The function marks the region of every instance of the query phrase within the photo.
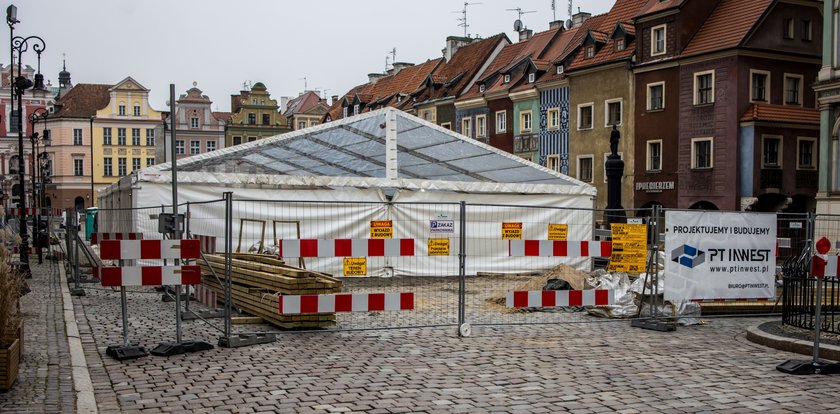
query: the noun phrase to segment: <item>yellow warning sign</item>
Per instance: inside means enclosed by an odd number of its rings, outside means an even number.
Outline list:
[[[448,238],[429,238],[428,241],[428,256],[449,256],[450,252],[450,244]]]
[[[548,224],[548,240],[560,240],[564,241],[567,240],[568,230],[568,224]]]
[[[370,238],[375,239],[389,239],[393,237],[393,224],[391,220],[379,220],[375,221],[370,221]]]
[[[610,261],[609,270],[621,272],[640,273],[646,271],[647,233],[647,226],[644,224],[620,224],[616,223],[611,225],[612,239],[612,252]]]
[[[366,276],[367,270],[366,272],[367,267],[366,264],[367,258],[343,258],[344,276]]]
[[[501,230],[502,240],[518,240],[522,239],[522,235],[523,229],[521,222],[503,222]]]

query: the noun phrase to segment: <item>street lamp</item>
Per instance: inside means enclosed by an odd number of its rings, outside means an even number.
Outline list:
[[[46,122],[48,115],[47,109],[43,107],[39,107],[29,114],[28,117],[30,124],[30,138],[32,149],[32,161],[31,165],[32,187],[32,205],[35,211],[35,221],[33,227],[33,246],[37,249],[38,255],[38,263],[43,264],[43,244],[40,235],[41,213],[41,205],[39,193],[39,188],[36,188],[41,161],[41,156],[38,148],[40,143],[44,143],[45,147],[48,142],[48,137],[39,135],[35,130],[37,121],[43,118],[46,132]]]
[[[21,271],[28,276],[32,276],[29,264],[29,244],[26,220],[26,201],[24,196],[23,185],[25,181],[23,138],[22,105],[22,94],[34,85],[39,86],[23,76],[22,71],[22,55],[29,49],[31,41],[32,48],[38,56],[38,65],[39,69],[41,53],[45,50],[45,42],[39,36],[30,36],[26,37],[14,36],[14,25],[20,22],[17,18],[17,8],[11,4],[7,9],[7,23],[10,29],[10,62],[14,62],[14,55],[17,51],[18,63],[17,74],[12,83],[11,114],[16,117],[16,124],[18,131],[19,180],[21,185],[20,212],[20,232],[21,242],[20,251]],[[14,101],[15,95],[17,99],[17,112],[15,112]],[[40,79],[42,84],[43,76],[36,76],[36,84]],[[15,65],[11,65],[12,73]]]

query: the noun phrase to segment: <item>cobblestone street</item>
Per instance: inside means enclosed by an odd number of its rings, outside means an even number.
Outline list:
[[[676,332],[662,333],[631,328],[627,321],[606,321],[578,314],[568,314],[567,323],[512,327],[475,327],[470,338],[457,338],[454,327],[360,332],[284,333],[275,343],[236,349],[220,349],[166,358],[151,356],[121,363],[105,355],[105,347],[121,342],[119,292],[85,284],[87,296],[73,298],[75,313],[99,412],[406,412],[642,412],[828,412],[840,410],[836,395],[838,377],[783,375],[774,369],[783,360],[803,357],[750,343],[744,339],[746,328],[771,319],[707,319],[707,325],[679,328]],[[76,408],[67,339],[63,325],[57,267],[34,266],[33,291],[21,303],[26,313],[26,348],[18,382],[10,393],[0,394],[0,412],[74,412]],[[174,306],[151,289],[133,289],[129,295],[130,339],[150,349],[160,342],[174,340]],[[217,342],[219,332],[201,321],[184,321],[184,339]],[[256,325],[234,326],[241,331],[268,328]]]

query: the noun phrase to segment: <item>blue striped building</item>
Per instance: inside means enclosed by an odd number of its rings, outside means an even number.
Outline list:
[[[569,87],[566,85],[540,91],[540,151],[539,164],[551,168],[552,166],[549,162],[549,157],[555,154],[559,159],[559,166],[554,168],[564,174],[569,174],[569,102]],[[548,111],[555,108],[559,108],[560,123],[558,129],[549,129],[548,124]]]

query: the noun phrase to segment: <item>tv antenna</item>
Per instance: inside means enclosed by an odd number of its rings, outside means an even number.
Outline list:
[[[299,80],[303,80],[304,82],[304,91],[308,90],[307,78],[306,77],[303,77],[298,79]]]
[[[461,13],[462,17],[455,19],[461,22],[457,25],[464,28],[464,37],[468,37],[468,28],[469,26],[467,20],[467,10],[468,6],[482,4],[481,2],[464,2],[463,10],[458,11],[454,11],[451,13]]]
[[[552,21],[556,21],[556,0],[552,0],[551,3],[551,9],[553,14],[553,18]]]
[[[573,13],[573,0],[569,0],[568,3],[568,11],[569,19],[572,19]]]
[[[516,11],[518,14],[518,18],[514,23],[514,30],[519,31],[525,28],[525,27],[522,23],[521,18],[522,20],[522,15],[532,13],[536,13],[536,11],[524,11],[519,7],[511,9],[505,9],[508,11]]]

